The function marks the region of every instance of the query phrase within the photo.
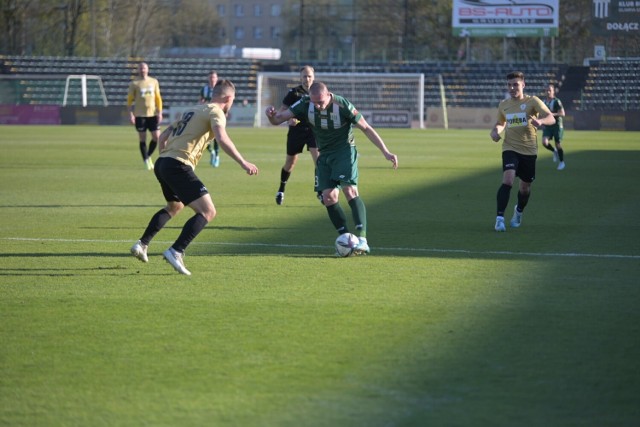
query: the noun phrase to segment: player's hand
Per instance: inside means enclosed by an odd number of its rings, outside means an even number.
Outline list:
[[[246,171],[248,175],[257,175],[259,171],[256,165],[253,164],[248,162],[244,162],[242,166],[245,171]]]
[[[499,133],[494,130],[492,130],[490,134],[491,139],[495,142],[496,142],[500,141],[501,137],[500,137]]]
[[[288,120],[288,125],[291,126],[296,126],[296,125],[301,122],[295,118],[292,118]]]
[[[394,170],[398,168],[398,159],[396,155],[392,153],[387,153],[389,154],[385,154],[385,158],[390,161],[392,162]]]
[[[266,108],[265,113],[268,117],[272,117],[275,116],[276,112],[276,110],[274,106],[270,106]]]

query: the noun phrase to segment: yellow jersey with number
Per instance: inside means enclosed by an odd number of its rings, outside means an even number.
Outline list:
[[[169,157],[191,166],[194,170],[208,144],[215,136],[213,130],[217,127],[226,128],[226,115],[220,106],[216,104],[197,104],[185,110],[180,119],[171,124],[173,130],[168,140],[164,150],[160,153],[159,157]]]
[[[548,107],[538,97],[525,95],[523,99],[518,100],[511,98],[501,101],[498,107],[498,115],[497,122],[505,125],[505,128],[502,147],[503,151],[511,150],[524,155],[537,155],[537,129],[531,122],[533,119],[538,117],[540,113],[545,113],[550,114]]]
[[[139,117],[150,117],[157,116],[162,110],[162,101],[158,79],[150,77],[143,79],[138,77],[130,83],[128,91],[127,105],[129,106],[134,105],[134,116]]]

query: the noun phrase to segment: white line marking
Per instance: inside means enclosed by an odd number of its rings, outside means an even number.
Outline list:
[[[482,251],[458,249],[419,248],[380,247],[375,246],[375,251],[390,252],[406,252],[429,253],[454,254],[481,255],[521,256],[550,257],[587,258],[617,259],[640,259],[640,255],[614,254],[572,253],[532,252],[498,251]],[[320,248],[324,249],[333,247],[322,245],[298,245],[288,244],[266,243],[208,242],[193,242],[192,245],[219,246],[273,247],[282,248]],[[14,241],[53,242],[78,243],[134,243],[130,240],[115,240],[81,239],[25,238],[17,237],[2,237],[0,240]],[[172,244],[174,241],[156,241],[154,243]]]

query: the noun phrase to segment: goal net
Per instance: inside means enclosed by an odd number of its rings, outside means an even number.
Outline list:
[[[325,83],[331,92],[344,97],[353,103],[373,127],[415,127],[424,128],[424,74],[418,73],[324,73],[318,72],[315,76],[315,81]],[[271,104],[279,109],[288,90],[300,84],[300,73],[274,72],[262,72],[257,75],[257,88],[256,101],[257,107],[256,126],[271,126],[264,113],[264,109]]]

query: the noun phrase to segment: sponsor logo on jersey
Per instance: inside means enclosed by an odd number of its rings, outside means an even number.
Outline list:
[[[507,126],[508,128],[517,127],[527,126],[528,122],[527,120],[526,113],[522,112],[524,113],[507,114],[506,117]]]

